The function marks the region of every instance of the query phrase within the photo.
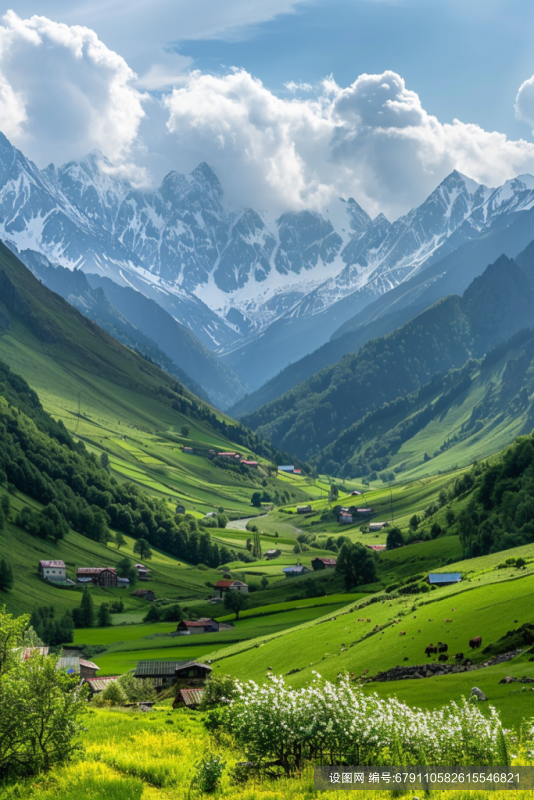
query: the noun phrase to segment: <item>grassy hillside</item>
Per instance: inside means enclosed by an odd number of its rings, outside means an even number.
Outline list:
[[[276,400],[243,418],[244,422],[280,446],[312,460],[320,470],[345,476],[368,475],[386,467],[390,456],[437,412],[441,415],[448,404],[453,404],[467,378],[464,374],[451,376],[438,387],[443,373],[463,367],[473,357],[478,358],[531,323],[534,298],[528,277],[514,262],[502,256],[468,287],[463,297],[451,296],[442,300],[387,336],[368,342],[355,354],[347,355],[335,365],[325,369]],[[369,424],[374,428],[388,416],[392,428],[402,427],[391,432],[392,442],[372,442],[373,431],[368,431]],[[425,452],[417,449],[420,442],[406,448],[413,456],[410,468],[422,462]],[[507,441],[505,432],[492,443],[494,450]],[[416,411],[420,413],[409,425],[406,419]],[[411,393],[417,393],[418,399],[401,400]],[[437,396],[445,395],[441,403],[432,408]],[[447,422],[443,426],[444,435],[451,425]]]

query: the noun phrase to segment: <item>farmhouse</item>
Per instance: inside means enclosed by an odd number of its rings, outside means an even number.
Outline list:
[[[82,678],[89,679],[96,677],[96,673],[100,668],[93,662],[82,659],[79,659],[80,669],[80,675]]]
[[[302,473],[303,472],[299,469],[294,469],[293,472],[293,474],[297,475],[301,475]]]
[[[351,496],[359,496],[363,493],[357,490],[355,490],[351,492]]]
[[[386,522],[374,522],[369,524],[369,531],[372,532],[379,532],[383,528],[389,526],[389,522],[385,521]]]
[[[118,586],[117,574],[115,568],[105,567],[103,568],[78,568],[77,573],[77,581],[80,583],[92,583],[99,586],[116,587]]]
[[[119,576],[117,578],[117,584],[118,588],[123,588],[125,589],[129,587],[130,582],[128,578],[124,578]]]
[[[178,664],[175,670],[176,681],[186,681],[191,685],[202,683],[208,678],[212,670],[211,666],[193,661],[188,662],[182,662]]]
[[[278,471],[280,471],[289,473],[293,473],[295,469],[293,465],[285,465],[281,466],[278,466]]]
[[[266,551],[265,552],[265,556],[267,560],[272,560],[277,558],[281,555],[281,551],[278,549],[270,549]]]
[[[342,511],[338,516],[338,520],[339,524],[352,524],[354,520],[352,515],[346,512],[347,511]]]
[[[179,622],[176,630],[179,635],[201,634],[206,633],[215,633],[219,631],[219,624],[216,620],[209,618],[202,618],[197,621],[191,621],[183,620]]]
[[[39,573],[43,579],[50,581],[66,581],[66,570],[64,562],[61,560],[52,560],[48,561],[44,560],[39,562]]]
[[[309,513],[313,510],[312,509],[311,505],[307,505],[303,506],[297,506],[297,514],[304,514]]]
[[[283,568],[282,572],[288,577],[296,576],[305,574],[310,571],[308,567],[299,565]]]
[[[317,557],[312,559],[311,564],[314,571],[321,570],[328,568],[335,568],[337,563],[337,559],[333,558],[325,558]]]
[[[193,452],[194,452],[192,447],[185,447],[185,445],[182,449],[182,452],[185,454],[193,454]]]
[[[180,689],[175,698],[173,705],[173,709],[186,707],[189,708],[197,708],[200,704],[203,698],[204,692],[203,688],[196,688],[192,689]]]
[[[219,596],[222,597],[224,591],[237,591],[244,594],[248,593],[248,585],[237,580],[234,581],[230,580],[220,580],[215,583],[214,588],[218,590],[220,594]]]
[[[259,466],[259,463],[257,461],[241,460],[241,462],[239,462],[245,466],[246,466],[255,468]]]
[[[177,680],[182,681],[194,685],[205,681],[212,669],[209,665],[202,664],[198,662],[190,661],[138,661],[135,673],[135,678],[145,679],[150,678],[155,686],[159,688],[165,689],[175,684]]]
[[[89,693],[90,697],[100,693],[106,689],[109,684],[117,681],[118,676],[106,676],[108,677],[95,678],[91,678],[84,680],[89,689]]]
[[[155,600],[155,594],[152,590],[144,589],[138,589],[131,593],[131,596],[137,597],[152,602]]]
[[[217,457],[229,460],[240,460],[241,458],[241,454],[236,452],[231,451],[233,452],[219,452],[217,453]]]
[[[186,512],[185,506],[184,506],[181,504],[177,504],[175,510],[175,514],[185,514]]]
[[[386,549],[387,546],[384,544],[366,544],[365,546],[369,549],[370,549],[376,552],[380,552]]]
[[[428,582],[432,585],[444,586],[453,584],[461,582],[462,578],[461,573],[428,573]]]

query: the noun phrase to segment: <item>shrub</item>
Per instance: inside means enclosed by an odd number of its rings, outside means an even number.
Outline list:
[[[118,681],[111,681],[101,694],[102,701],[107,705],[118,706],[125,705],[128,701],[127,697]]]
[[[213,792],[217,787],[223,774],[227,762],[222,761],[219,757],[212,757],[210,758],[205,758],[195,764],[196,772],[193,781],[202,792]]]
[[[224,674],[218,675],[211,674],[205,685],[203,698],[200,707],[203,710],[217,706],[227,704],[237,696],[236,680],[232,676]]]

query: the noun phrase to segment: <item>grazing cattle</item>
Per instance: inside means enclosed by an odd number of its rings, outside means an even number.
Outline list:
[[[444,622],[447,623],[452,623],[452,619],[445,619]]]
[[[399,633],[399,636],[404,636],[406,635],[406,631],[403,631]]]
[[[429,657],[433,655],[437,654],[437,647],[431,644],[431,645],[426,648],[425,650],[425,654]]]
[[[462,661],[464,658],[464,654],[462,653],[458,653],[453,657],[458,661]]]
[[[358,622],[365,622],[366,620],[366,618],[358,618]]]
[[[482,636],[478,636],[473,638],[469,641],[469,645],[471,649],[476,649],[480,647],[482,643]]]
[[[449,656],[445,654],[440,654],[438,657],[438,661],[443,662],[447,661],[449,657]]]
[[[448,645],[444,643],[438,643],[438,652],[441,653],[447,653],[448,651]]]
[[[371,623],[371,619],[369,618],[367,618],[366,622],[369,623]]]

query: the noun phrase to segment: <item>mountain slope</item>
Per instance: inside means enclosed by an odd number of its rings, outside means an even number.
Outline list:
[[[236,403],[231,410],[233,416],[238,417],[252,412],[291,389],[325,367],[335,363],[348,353],[354,353],[369,340],[391,332],[417,315],[448,294],[463,292],[472,280],[502,253],[513,259],[534,239],[534,210],[513,212],[510,216],[498,217],[483,236],[463,244],[451,253],[443,256],[443,250],[449,247],[449,241],[439,248],[422,271],[382,295],[334,331],[329,341],[298,361],[288,366],[254,392]],[[338,306],[334,306],[326,313],[331,315]],[[270,327],[270,332],[275,332],[276,324]],[[314,339],[311,335],[308,340],[313,343]],[[318,317],[317,322],[322,322],[322,318]]]
[[[471,357],[480,357],[488,350],[531,323],[534,306],[534,295],[524,271],[503,255],[470,285],[463,298],[450,295],[390,334],[366,343],[357,354],[346,355],[337,365],[326,368],[286,394],[255,412],[243,417],[246,423],[279,445],[304,457],[311,457],[333,442],[346,429],[369,411],[421,387],[436,373],[460,367]],[[485,310],[491,302],[498,316],[487,325]]]

